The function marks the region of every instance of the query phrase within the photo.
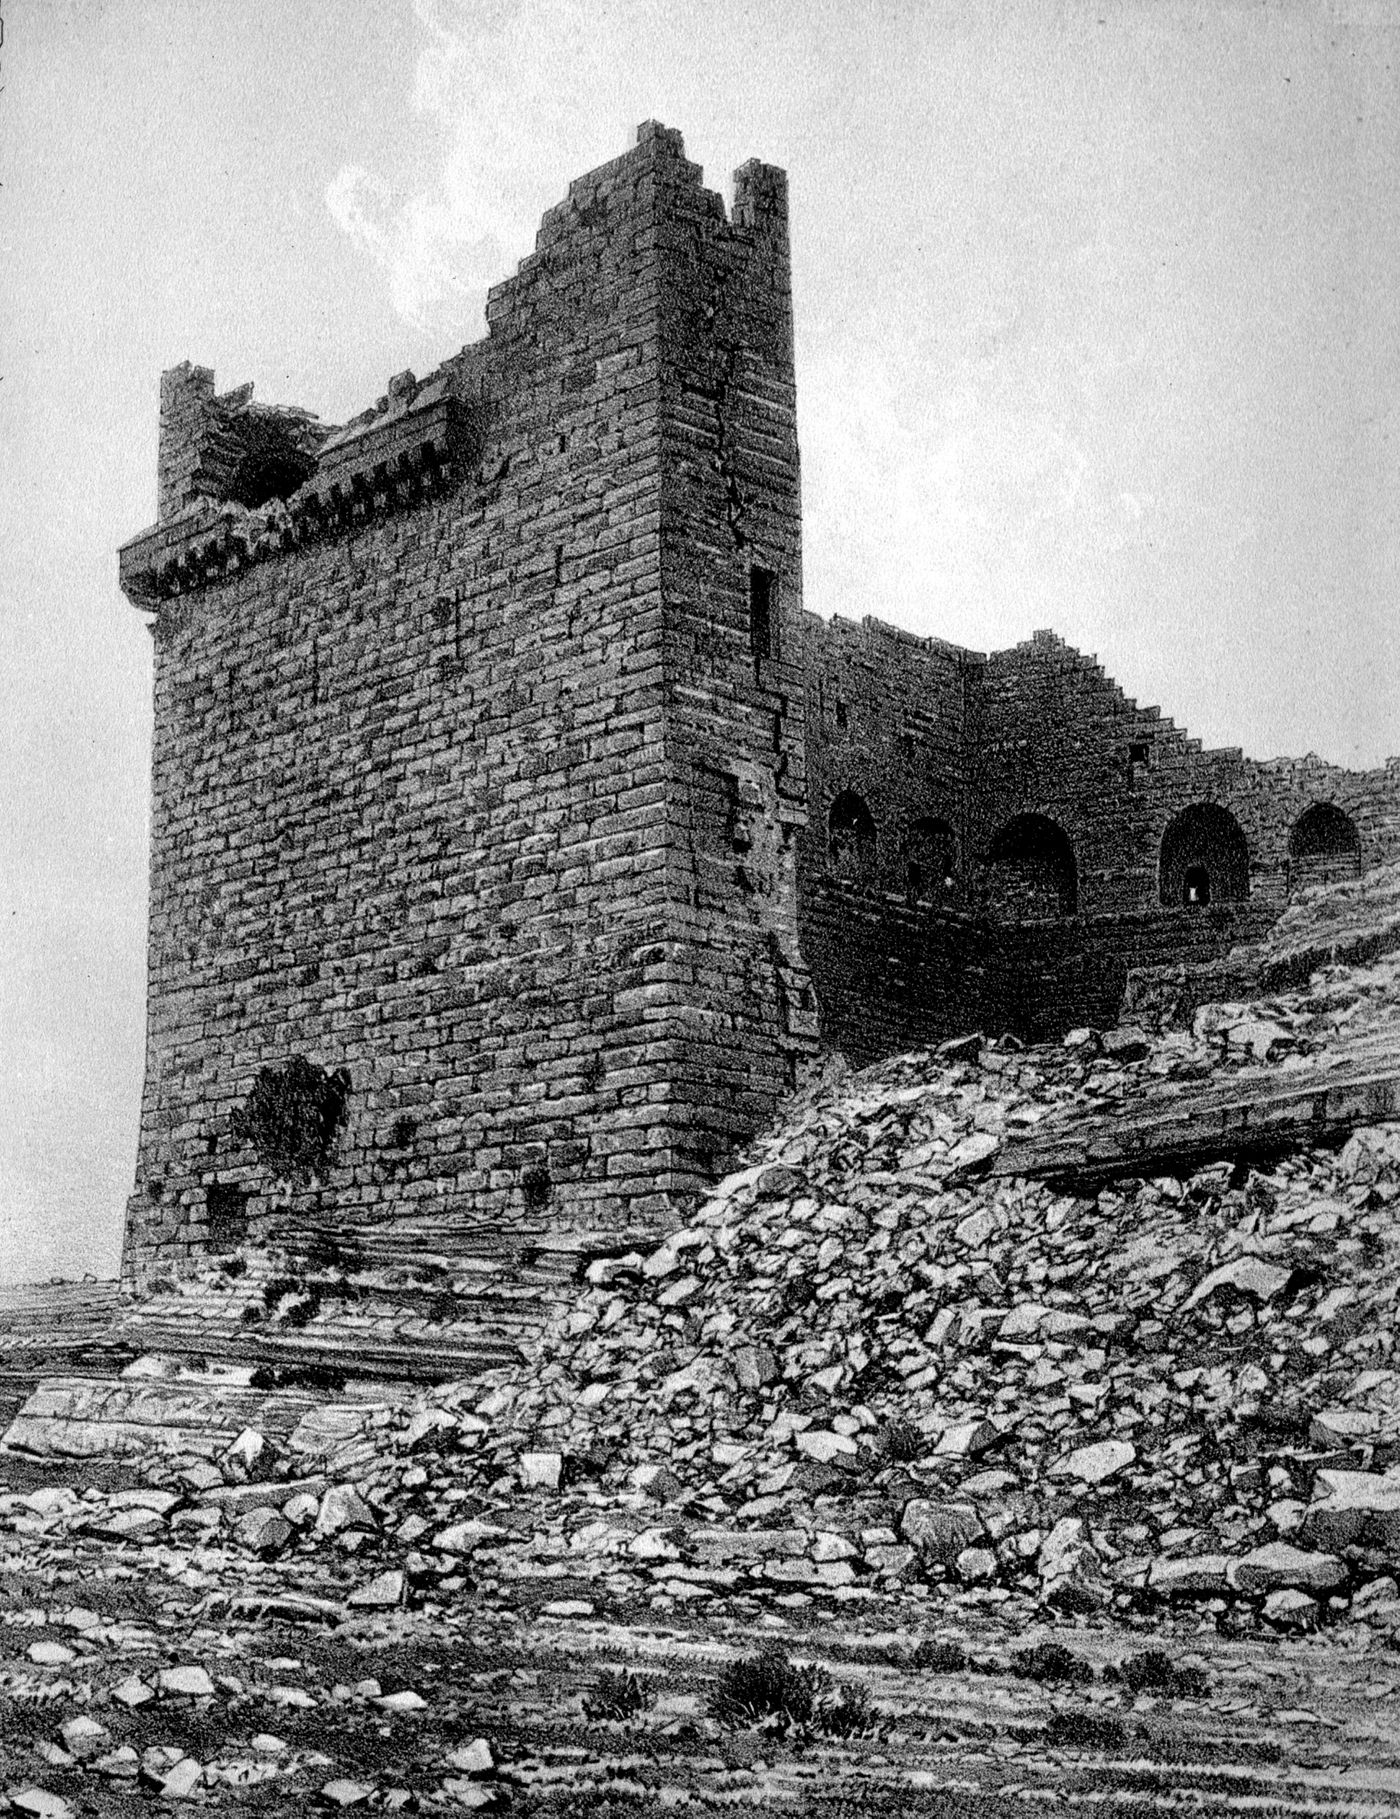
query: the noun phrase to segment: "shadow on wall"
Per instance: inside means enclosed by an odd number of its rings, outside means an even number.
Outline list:
[[[1195,804],[1180,812],[1167,827],[1162,840],[1159,864],[1160,902],[1167,907],[1203,907],[1213,902],[1244,901],[1249,895],[1249,852],[1243,831],[1232,814],[1216,803]]]
[[[1319,802],[1304,812],[1293,827],[1289,842],[1288,888],[1290,893],[1313,885],[1328,884],[1360,876],[1362,868],[1361,842],[1357,828],[1349,816],[1333,804]]]
[[[833,801],[828,816],[828,852],[831,869],[844,881],[860,884],[874,881],[878,859],[876,826],[868,805],[855,791],[847,789],[841,792]]]
[[[1028,813],[1016,817],[995,834],[982,864],[982,886],[988,912],[1000,921],[1042,921],[1078,914],[1077,864],[1070,838],[1059,825],[1044,815]]]
[[[958,846],[955,833],[950,823],[937,818],[919,817],[909,825],[904,844],[906,896],[911,907],[920,902],[948,904],[957,894]]]

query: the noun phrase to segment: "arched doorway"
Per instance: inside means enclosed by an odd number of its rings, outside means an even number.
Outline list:
[[[909,902],[947,900],[956,890],[958,864],[956,835],[949,822],[933,817],[919,817],[909,825],[904,844],[906,890]]]
[[[1361,872],[1361,845],[1359,833],[1351,817],[1332,803],[1317,803],[1306,810],[1294,825],[1289,840],[1289,890],[1356,877]]]
[[[847,789],[839,793],[832,803],[828,815],[828,857],[831,868],[840,877],[852,882],[869,882],[874,878],[877,856],[877,829],[868,805],[855,791]]]
[[[1175,816],[1162,838],[1159,865],[1160,900],[1167,907],[1203,907],[1212,903],[1245,900],[1249,891],[1249,856],[1245,835],[1232,814],[1216,803],[1194,804]]]
[[[1038,920],[1076,914],[1077,910],[1077,868],[1072,845],[1066,832],[1046,816],[1032,813],[1018,816],[999,830],[988,848],[986,877],[989,910],[1007,920]]]

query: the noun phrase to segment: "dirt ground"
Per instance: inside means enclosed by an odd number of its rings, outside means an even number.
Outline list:
[[[1220,1615],[1188,1609],[1135,1635],[1121,1623],[1019,1627],[928,1594],[698,1615],[600,1603],[597,1586],[564,1578],[446,1596],[416,1608],[356,1613],[344,1604],[343,1563],[254,1563],[217,1547],[153,1545],[8,1532],[0,1538],[0,1782],[19,1811],[113,1816],[175,1806],[264,1814],[323,1809],[451,1811],[480,1807],[558,1814],[773,1806],[814,1813],[977,1813],[989,1803],[1153,1809],[1372,1812],[1400,1805],[1400,1651],[1362,1625],[1277,1640],[1219,1634]],[[733,1665],[767,1653],[820,1695],[808,1715],[735,1710]],[[202,1667],[209,1690],[162,1688],[160,1671]],[[187,1793],[165,1783],[182,1757],[202,1771]],[[1163,1687],[1163,1656],[1182,1681]],[[66,1804],[35,1804],[36,1791]]]

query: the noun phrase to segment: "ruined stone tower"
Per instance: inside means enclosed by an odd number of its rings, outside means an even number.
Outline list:
[[[124,1269],[138,1276],[238,1235],[270,1207],[353,1220],[383,1210],[619,1226],[664,1216],[767,1116],[815,1044],[815,1015],[796,940],[795,832],[804,814],[799,686],[783,629],[801,604],[799,490],[785,176],[757,162],[737,172],[732,218],[685,157],[679,133],[648,123],[631,152],[576,182],[541,224],[534,253],[488,298],[488,334],[422,381],[403,373],[373,409],[338,430],[215,388],[212,372],[186,364],[162,378],[158,523],[122,549],[121,585],[155,619],[155,753],[146,1081]]]
[[[138,1279],[279,1220],[303,1233],[390,1219],[434,1226],[440,1249],[483,1231],[615,1231],[675,1218],[825,1045],[858,1062],[979,1026],[1038,1038],[1114,1017],[1130,966],[1209,959],[1266,929],[1298,886],[1400,852],[1400,763],[1369,772],[1208,750],[1049,632],[989,657],[882,625],[803,613],[786,177],[770,165],[744,165],[729,215],[671,130],[648,123],[627,155],[578,180],[542,223],[534,252],[488,298],[488,334],[423,380],[400,373],[372,409],[339,428],[214,387],[209,370],[184,364],[162,377],[157,523],[121,551],[121,585],[154,622],[156,699],[147,1065],[124,1269]]]

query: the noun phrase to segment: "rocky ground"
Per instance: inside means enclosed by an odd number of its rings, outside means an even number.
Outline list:
[[[531,1359],[425,1387],[360,1383],[331,1398],[233,1366],[148,1356],[120,1380],[120,1464],[94,1464],[41,1390],[12,1427],[0,1469],[0,1783],[18,1811],[120,1813],[154,1798],[277,1813],[299,1803],[433,1811],[492,1804],[559,1812],[777,1803],[813,1810],[1101,1799],[1147,1804],[1391,1805],[1400,1788],[1400,1378],[1400,1122],[1365,1114],[1394,1100],[1357,1087],[1350,1131],[1259,1130],[1294,1087],[1381,1080],[1400,1065],[1400,958],[1390,951],[1399,878],[1385,875],[1304,901],[1250,967],[1289,986],[1249,1000],[1191,1006],[1191,989],[1137,989],[1134,1024],[1038,1048],[972,1037],[812,1088],[682,1230],[647,1248],[600,1250],[533,1345]],[[165,1293],[166,1310],[219,1303],[225,1331],[314,1333],[328,1303],[386,1288],[355,1260],[248,1251]],[[1210,1139],[1140,1175],[1036,1163],[1067,1134],[1159,1128],[1164,1118]],[[188,1411],[215,1403],[239,1417],[221,1427]],[[1230,1106],[1254,1104],[1246,1142]],[[1298,951],[1323,963],[1299,984]]]

